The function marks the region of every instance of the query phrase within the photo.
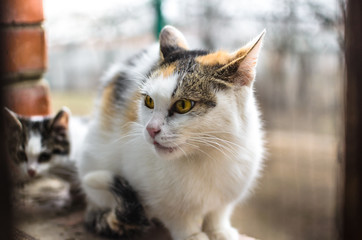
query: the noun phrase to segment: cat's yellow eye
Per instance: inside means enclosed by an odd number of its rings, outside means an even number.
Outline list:
[[[154,107],[154,102],[152,98],[150,96],[146,95],[145,100],[145,104],[148,108],[153,109]]]
[[[189,100],[185,99],[180,99],[182,100],[178,100],[174,105],[174,109],[176,113],[182,114],[186,113],[190,111],[194,105],[194,101]]]

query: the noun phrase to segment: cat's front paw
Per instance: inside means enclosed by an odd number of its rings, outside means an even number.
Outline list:
[[[184,240],[209,240],[208,236],[204,233],[202,232],[195,234],[191,236],[190,236]]]
[[[237,240],[239,239],[239,235],[238,231],[234,228],[230,227],[231,228],[224,229],[217,231],[213,231],[208,233],[209,239],[212,240]]]
[[[114,211],[112,211],[108,216],[106,220],[111,231],[118,236],[124,237],[136,235],[142,232],[146,229],[145,225],[140,223],[138,224],[125,223],[120,221],[117,217]]]

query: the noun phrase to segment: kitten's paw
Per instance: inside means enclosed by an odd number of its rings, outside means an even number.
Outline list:
[[[239,239],[239,235],[238,231],[234,228],[230,227],[230,228],[219,230],[221,231],[217,231],[209,232],[208,235],[210,240],[237,240]]]
[[[202,232],[195,234],[185,239],[186,240],[209,240],[208,236],[204,233]]]

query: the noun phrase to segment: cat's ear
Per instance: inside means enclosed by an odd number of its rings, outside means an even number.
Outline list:
[[[250,87],[255,77],[257,60],[258,60],[258,56],[261,49],[264,37],[266,31],[265,30],[255,38],[248,43],[243,47],[234,53],[232,55],[231,59],[228,63],[217,70],[217,74],[223,78],[229,80],[227,81],[243,86],[245,85]]]
[[[188,45],[183,35],[180,31],[173,27],[168,25],[164,27],[161,31],[159,38],[160,44],[160,56],[162,60],[166,58],[171,53],[176,50],[184,49],[184,50],[188,49]]]
[[[23,127],[19,119],[17,114],[9,109],[5,107],[4,110],[4,114],[6,121],[7,126],[8,128],[6,129],[17,129],[21,131]]]
[[[62,108],[55,116],[51,122],[50,128],[55,131],[59,132],[63,132],[68,130],[69,123],[69,119],[71,114],[70,110],[66,107],[62,107]]]

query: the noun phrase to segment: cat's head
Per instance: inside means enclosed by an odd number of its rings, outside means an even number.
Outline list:
[[[175,27],[165,26],[160,35],[160,61],[151,72],[141,88],[142,99],[140,103],[139,117],[144,129],[143,133],[146,141],[153,145],[157,153],[162,157],[169,159],[177,158],[183,155],[191,155],[200,153],[207,154],[213,149],[219,149],[219,152],[226,152],[233,153],[234,141],[243,127],[243,119],[248,117],[246,112],[249,104],[255,104],[252,96],[253,92],[252,88],[255,76],[255,68],[265,31],[236,52],[230,53],[223,51],[212,52],[188,49],[188,45],[183,35]]]
[[[70,110],[64,107],[54,116],[39,116],[27,117],[19,115],[6,108],[5,110],[7,131],[6,132],[7,146],[9,157],[15,167],[13,174],[16,179],[21,180],[25,180],[39,176],[42,176],[47,174],[50,167],[54,164],[67,158],[70,150],[70,146],[68,136],[68,125],[70,114]]]

